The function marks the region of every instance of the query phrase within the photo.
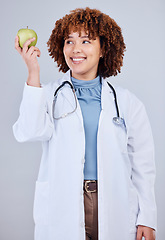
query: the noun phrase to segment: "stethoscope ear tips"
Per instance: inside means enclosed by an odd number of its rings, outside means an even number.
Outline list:
[[[113,122],[117,125],[124,125],[124,119],[120,117],[113,117]]]

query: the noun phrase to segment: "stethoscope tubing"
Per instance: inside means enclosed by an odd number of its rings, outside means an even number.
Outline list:
[[[70,85],[71,89],[75,91],[73,85],[68,81],[64,81],[56,90],[54,94],[54,98],[56,96],[58,92],[66,83]]]
[[[113,86],[108,82],[107,82],[109,86],[112,90],[113,92],[115,105],[117,114],[117,117],[120,117],[118,105],[117,101],[117,97],[116,92]]]
[[[124,123],[124,119],[120,117],[118,104],[117,101],[117,97],[116,92],[113,86],[107,81],[107,83],[112,90],[114,97],[115,106],[117,115],[116,117],[113,117],[113,122],[118,125],[123,125]],[[68,81],[64,81],[56,90],[54,94],[53,107],[53,112],[54,110],[55,100],[57,96],[58,92],[65,84],[69,84],[69,85],[71,88],[74,94],[75,99],[76,99],[75,92],[75,90],[72,84]],[[64,114],[64,115],[58,118],[55,119],[59,120],[58,119],[66,117],[69,114]],[[77,100],[76,102],[76,106],[75,110],[77,107]],[[101,78],[100,76],[100,80],[101,82]],[[68,113],[70,114],[73,112]]]
[[[68,81],[64,81],[56,90],[54,94],[53,104],[52,111],[53,116],[54,114],[55,100],[56,100],[58,93],[59,90],[63,87],[64,87],[65,84],[69,84],[72,90],[74,95],[75,101],[76,106],[74,110],[68,113],[61,115],[63,116],[58,117],[54,118],[56,117],[52,117],[57,120],[58,120],[62,118],[64,118],[68,115],[72,114],[77,108],[77,102],[75,90],[72,84]]]

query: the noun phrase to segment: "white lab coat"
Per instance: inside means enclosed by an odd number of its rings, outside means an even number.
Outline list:
[[[98,193],[98,222],[99,240],[135,240],[136,234],[136,225],[144,225],[156,229],[156,209],[154,193],[155,169],[153,140],[150,125],[143,105],[131,92],[116,86],[116,90],[120,114],[124,118],[126,128],[114,124],[112,118],[117,115],[112,91],[104,78],[102,82],[101,105],[102,108],[99,121],[97,140]],[[13,127],[14,135],[18,142],[33,141],[42,141],[43,151],[40,168],[36,185],[34,205],[35,240],[85,240],[84,202],[83,195],[83,181],[84,179],[83,170],[85,159],[85,139],[82,112],[78,101],[77,111],[60,120],[54,120],[52,116],[52,105],[54,92],[61,83],[66,80],[71,82],[70,77],[70,70],[61,79],[53,81],[41,88],[29,86],[25,83],[22,102],[20,108],[20,115]],[[61,93],[61,103],[55,106],[56,110],[66,106],[65,102],[71,106],[73,98],[71,87],[64,87]]]

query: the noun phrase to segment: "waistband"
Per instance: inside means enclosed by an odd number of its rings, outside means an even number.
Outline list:
[[[83,186],[84,191],[89,192],[97,192],[97,180],[84,180],[84,188]]]

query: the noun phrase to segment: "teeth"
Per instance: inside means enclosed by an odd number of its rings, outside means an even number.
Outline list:
[[[84,60],[84,58],[73,58],[73,61],[80,61]]]

